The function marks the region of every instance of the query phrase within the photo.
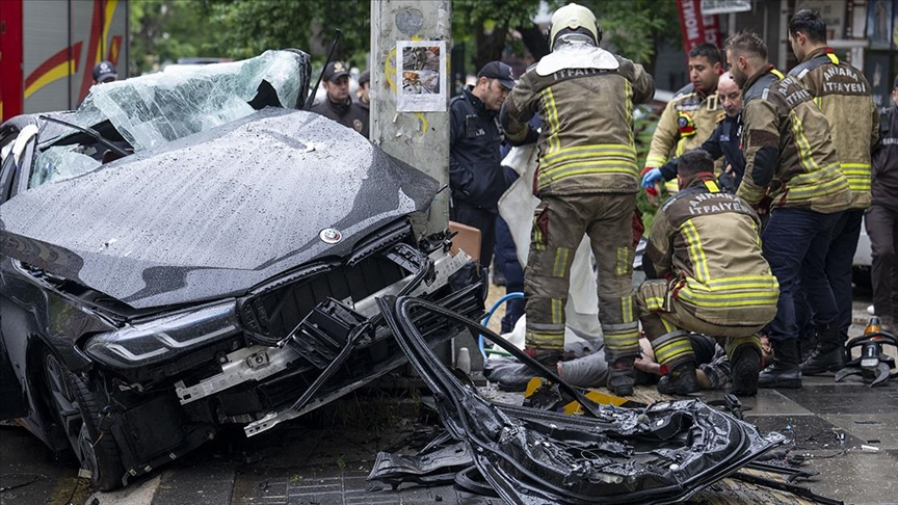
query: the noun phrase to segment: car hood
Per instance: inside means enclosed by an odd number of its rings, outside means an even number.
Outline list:
[[[345,256],[359,239],[386,223],[429,206],[439,187],[434,179],[383,152],[355,132],[315,113],[268,108],[236,121],[125,158],[77,178],[46,185],[21,193],[0,207],[0,235],[4,254],[107,294],[137,309],[180,304],[239,294],[279,274],[319,258]],[[333,228],[342,235],[342,241],[331,245],[318,238],[321,230]]]

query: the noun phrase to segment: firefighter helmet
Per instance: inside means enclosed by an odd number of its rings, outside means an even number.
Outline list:
[[[575,3],[571,3],[560,8],[553,13],[550,23],[548,34],[550,50],[554,49],[554,47],[557,37],[569,33],[581,33],[590,35],[597,46],[602,40],[602,32],[592,11],[586,7]]]

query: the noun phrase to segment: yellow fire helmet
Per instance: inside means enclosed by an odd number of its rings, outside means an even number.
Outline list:
[[[565,33],[575,32],[588,33],[592,35],[596,45],[600,44],[602,37],[602,32],[598,25],[596,18],[592,11],[586,7],[575,3],[571,3],[560,8],[553,13],[549,30],[549,42],[550,50],[554,50],[554,45],[557,37]]]

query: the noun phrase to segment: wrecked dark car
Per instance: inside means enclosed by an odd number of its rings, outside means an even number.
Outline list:
[[[110,490],[181,456],[214,437],[224,425],[238,424],[249,437],[311,410],[364,385],[407,361],[374,299],[389,295],[419,297],[471,319],[483,314],[483,285],[474,275],[469,256],[451,253],[448,231],[427,231],[427,211],[439,188],[437,181],[387,154],[355,132],[314,113],[295,109],[306,101],[310,76],[308,56],[298,51],[271,51],[247,61],[206,66],[188,74],[147,76],[96,86],[78,111],[19,116],[0,126],[2,165],[0,176],[0,389],[2,418],[15,418],[54,450],[72,449],[98,489]],[[427,315],[416,321],[431,344],[455,336],[463,326]]]

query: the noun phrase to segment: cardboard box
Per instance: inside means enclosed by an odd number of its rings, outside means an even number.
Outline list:
[[[459,249],[463,251],[475,261],[479,263],[479,257],[481,245],[481,234],[479,229],[470,226],[455,222],[449,220],[449,227],[450,231],[458,233],[452,238],[452,246],[450,251],[452,255],[456,255]]]

